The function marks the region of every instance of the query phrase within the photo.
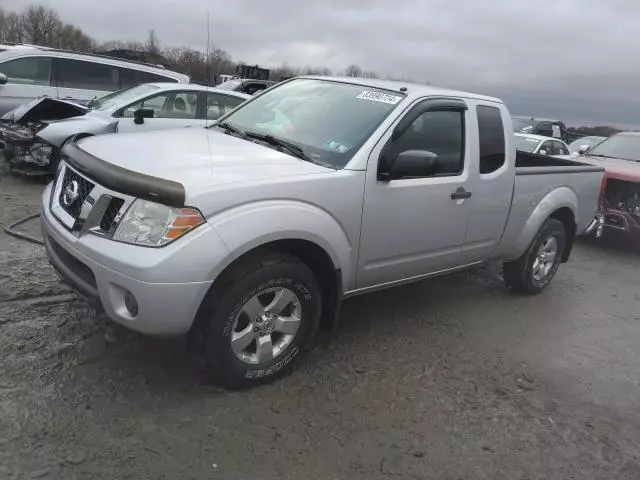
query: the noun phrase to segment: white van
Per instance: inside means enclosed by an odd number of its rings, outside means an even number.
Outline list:
[[[111,92],[145,83],[162,82],[189,83],[189,77],[154,65],[118,59],[101,55],[78,53],[41,47],[28,46],[24,48],[13,48],[0,51],[0,116],[32,99],[43,96],[85,103]]]

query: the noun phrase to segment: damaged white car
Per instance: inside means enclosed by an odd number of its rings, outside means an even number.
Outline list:
[[[70,139],[110,133],[131,132],[188,127],[203,127],[211,125],[214,121],[251,97],[239,92],[225,91],[199,85],[168,83],[151,83],[137,86],[109,94],[90,103],[88,107],[70,102],[48,98],[37,99],[6,114],[0,127],[0,142],[4,143],[5,157],[13,171],[25,174],[47,174],[55,171],[59,162],[60,150]]]

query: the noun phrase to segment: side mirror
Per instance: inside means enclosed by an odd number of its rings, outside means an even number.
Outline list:
[[[590,150],[590,146],[588,145],[583,145],[579,148],[578,152],[580,155],[584,155],[586,153]]]
[[[145,108],[141,108],[134,111],[134,123],[138,125],[143,124],[145,118],[153,118],[154,116],[154,111],[153,109]]]
[[[538,154],[541,155],[546,156],[548,154],[546,150],[539,150]]]
[[[8,78],[5,74],[1,73],[0,74],[0,85],[3,85],[7,83],[8,82]]]
[[[404,178],[424,177],[432,175],[437,172],[438,164],[438,155],[430,151],[420,150],[407,150],[397,155],[386,178],[389,180]]]

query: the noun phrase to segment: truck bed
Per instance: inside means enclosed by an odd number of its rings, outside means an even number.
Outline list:
[[[603,168],[568,159],[540,155],[517,150],[515,163],[516,169],[516,175],[531,175],[554,174],[589,172],[602,172]]]
[[[576,233],[581,234],[591,222],[598,207],[598,201],[604,168],[567,159],[536,155],[518,151],[516,155],[516,173],[513,192],[512,205],[505,228],[498,255],[508,260],[518,258],[524,251],[544,220],[558,207],[569,207],[575,214]]]

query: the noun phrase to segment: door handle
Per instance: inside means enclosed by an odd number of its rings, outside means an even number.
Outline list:
[[[458,200],[470,198],[472,195],[472,193],[467,191],[463,188],[459,187],[455,192],[451,193],[451,199],[454,200]]]

